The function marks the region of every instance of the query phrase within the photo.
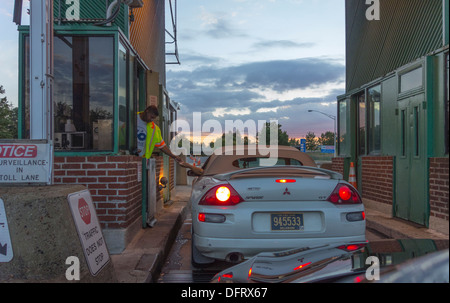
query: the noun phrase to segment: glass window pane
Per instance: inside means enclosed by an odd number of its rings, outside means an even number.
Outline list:
[[[369,113],[368,130],[368,143],[369,153],[378,152],[381,148],[381,129],[380,118],[381,96],[381,86],[379,85],[369,89],[368,92],[368,109]]]
[[[403,157],[406,156],[406,110],[402,110],[401,113],[401,154]]]
[[[423,83],[423,68],[419,67],[400,76],[400,93],[403,93],[413,89],[422,87]]]
[[[413,116],[414,114],[414,150],[416,158],[418,156],[419,156],[419,147],[420,142],[419,133],[419,109],[416,105],[414,108]]]
[[[54,43],[54,112],[55,150],[82,150],[86,151],[113,150],[113,135],[114,75],[113,54],[114,46],[112,37],[64,36],[55,36]]]
[[[366,111],[365,94],[363,93],[357,97],[359,111],[358,116],[359,126],[358,124],[359,130],[359,154],[361,155],[365,155],[366,153]]]
[[[450,130],[450,125],[449,121],[450,117],[449,102],[449,53],[446,54],[445,65],[445,95],[444,103],[445,109],[445,139],[446,145],[445,149],[447,154],[449,153],[450,145],[450,134],[449,136]]]
[[[351,145],[350,135],[348,132],[349,126],[348,128],[349,119],[350,115],[348,113],[349,107],[348,100],[344,100],[339,102],[339,111],[338,124],[339,122],[338,129],[339,132],[338,137],[338,147],[339,155],[350,155],[350,143]]]
[[[127,52],[121,43],[119,49],[119,62],[118,66],[119,80],[119,90],[118,94],[119,108],[119,149],[123,150],[127,149],[127,135],[126,131],[127,117]]]
[[[136,75],[137,71],[135,70],[136,66],[136,57],[130,54],[129,59],[129,90],[128,88],[129,94],[129,103],[128,101],[129,106],[128,110],[129,120],[128,126],[129,146],[129,150],[133,150],[137,148],[136,128],[133,126],[137,125],[137,112],[138,112],[137,108],[136,87],[138,86],[136,82]]]

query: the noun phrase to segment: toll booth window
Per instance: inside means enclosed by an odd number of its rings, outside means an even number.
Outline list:
[[[337,144],[338,148],[338,152],[340,156],[345,156],[350,154],[351,143],[349,131],[350,127],[350,112],[349,100],[345,99],[339,101],[338,110],[338,140]]]
[[[444,69],[445,75],[445,94],[444,92],[445,97],[444,101],[445,101],[444,105],[445,117],[445,153],[449,155],[450,145],[450,125],[449,121],[450,119],[449,98],[449,53],[447,52],[445,56],[445,71]]]
[[[53,98],[55,107],[54,112],[54,145],[56,151],[72,150],[97,151],[111,151],[113,147],[114,72],[114,44],[113,37],[73,36],[55,36],[54,43],[54,89]]]
[[[378,85],[369,89],[368,90],[367,103],[368,111],[367,128],[367,132],[368,150],[369,154],[378,154],[381,149],[381,123],[380,119],[381,113],[380,114],[381,106],[381,85]]]
[[[54,35],[54,70],[53,93],[54,117],[53,123],[54,127],[54,145],[55,151],[113,151],[114,86],[114,38],[110,36],[68,36]],[[29,59],[30,55],[29,40],[28,35],[24,41],[25,46],[24,51],[24,121],[29,121],[30,98],[28,93],[29,87]],[[29,138],[29,125],[25,122],[23,129],[22,138]]]

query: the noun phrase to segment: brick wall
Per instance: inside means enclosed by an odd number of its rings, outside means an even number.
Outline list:
[[[343,175],[344,173],[344,164],[345,158],[335,157],[336,158],[332,158],[332,170],[339,173]]]
[[[430,216],[432,216],[449,221],[449,158],[430,158],[429,163],[429,181],[430,187],[429,191],[430,207]]]
[[[393,203],[393,156],[366,156],[361,158],[362,159],[361,180],[360,191],[362,194],[363,198],[367,198],[379,202],[392,205]]]
[[[96,210],[102,228],[126,228],[134,221],[141,216],[142,208],[142,184],[137,180],[138,165],[140,166],[142,162],[140,157],[132,156],[111,156],[61,157],[55,156],[54,167],[54,184],[78,184],[83,185],[90,191]]]

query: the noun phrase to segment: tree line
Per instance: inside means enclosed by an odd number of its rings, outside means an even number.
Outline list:
[[[18,108],[13,106],[13,104],[9,103],[6,96],[0,98],[0,139],[13,139],[18,138]],[[308,132],[306,136],[306,149],[309,151],[314,151],[318,149],[320,145],[334,145],[334,132],[328,131],[321,134],[321,136],[316,138],[314,132]],[[277,124],[278,134],[278,145],[300,147],[300,139],[289,138],[287,132],[282,130],[282,124]],[[233,144],[249,144],[250,140],[247,136],[243,136],[237,131],[233,133]],[[265,133],[266,137],[266,142],[270,142],[270,123],[266,123],[265,128],[261,129],[257,137]],[[217,140],[221,140],[221,146],[225,146],[225,134],[223,134],[221,138],[216,139],[216,142],[211,142],[209,147],[213,148],[218,143]],[[187,140],[189,145],[191,146],[191,154],[192,152],[194,143],[185,137],[181,140]],[[0,96],[5,95],[5,90],[1,84],[0,87]],[[179,142],[179,147],[181,147],[182,141]]]
[[[9,103],[6,96],[0,98],[0,139],[13,139],[18,138],[18,108]],[[1,84],[0,87],[0,96],[5,95],[5,90]]]

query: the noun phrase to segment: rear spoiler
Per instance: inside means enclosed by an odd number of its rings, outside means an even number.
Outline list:
[[[343,178],[342,174],[332,171],[325,169],[315,167],[303,166],[289,166],[280,165],[276,166],[258,167],[253,168],[243,169],[227,173],[214,175],[214,178],[221,181],[228,181],[235,175],[250,172],[256,172],[260,170],[264,170],[277,168],[289,170],[290,173],[294,173],[301,170],[306,171],[322,173],[328,175],[332,179],[338,180],[342,180]]]

